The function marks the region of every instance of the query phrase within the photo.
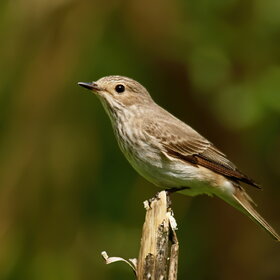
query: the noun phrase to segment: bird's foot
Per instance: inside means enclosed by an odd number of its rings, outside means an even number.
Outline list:
[[[176,187],[165,189],[166,194],[167,196],[169,208],[171,205],[171,199],[170,195],[176,192],[178,192],[186,189],[190,189],[190,187],[189,187],[183,186],[185,187]]]
[[[176,192],[178,192],[186,189],[190,189],[190,187],[185,186],[183,187],[176,187],[168,188],[164,190],[166,193],[166,194],[168,201],[168,205],[170,206],[171,204],[170,195]],[[151,204],[153,201],[158,199],[158,196],[160,192],[157,192],[155,196],[151,198],[146,201],[147,203],[147,205],[151,205]]]
[[[165,189],[165,191],[166,191],[168,195],[173,193],[181,191],[186,189],[190,189],[190,187],[189,187],[183,186],[185,187],[176,187]]]

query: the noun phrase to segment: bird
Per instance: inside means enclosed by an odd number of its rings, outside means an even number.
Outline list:
[[[100,100],[109,117],[119,146],[124,155],[135,170],[147,180],[162,189],[179,192],[185,195],[194,196],[204,194],[220,198],[249,217],[271,235],[275,240],[280,241],[280,237],[264,218],[255,210],[255,203],[245,190],[242,183],[258,188],[261,188],[256,182],[243,173],[228,159],[226,155],[217,148],[213,144],[191,127],[174,116],[155,102],[146,88],[137,81],[127,77],[118,75],[109,75],[101,78],[94,82],[79,82],[78,85],[92,91]]]

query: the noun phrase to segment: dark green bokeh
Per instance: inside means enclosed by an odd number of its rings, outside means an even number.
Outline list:
[[[138,1],[40,0],[2,0],[0,4],[0,68],[1,72],[0,87],[0,154],[1,173],[0,181],[0,279],[14,280],[99,279],[134,279],[131,271],[122,263],[105,266],[99,253],[106,249],[109,254],[128,258],[137,256],[144,217],[142,201],[154,195],[157,189],[136,174],[125,160],[118,148],[107,116],[96,98],[75,84],[79,81],[92,81],[105,75],[118,74],[135,78],[148,88],[156,101],[183,120],[190,124],[224,151],[240,168],[265,186],[263,191],[248,190],[259,205],[260,212],[280,231],[280,213],[279,209],[280,153],[280,3],[274,0],[265,1],[215,0]],[[280,247],[247,218],[221,201],[205,197],[189,198],[174,194],[173,205],[179,227],[180,250],[179,279],[234,279],[275,280],[280,278]]]

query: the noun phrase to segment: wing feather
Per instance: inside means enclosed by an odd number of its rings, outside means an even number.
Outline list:
[[[226,155],[219,150],[209,141],[194,130],[189,126],[174,117],[171,122],[166,120],[155,121],[150,119],[145,122],[144,131],[151,137],[155,138],[160,143],[166,154],[172,157],[197,165],[203,166],[236,182],[240,181],[259,188],[261,187],[251,179],[237,169],[237,168],[226,156]]]

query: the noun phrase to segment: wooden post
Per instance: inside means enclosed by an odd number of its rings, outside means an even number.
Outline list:
[[[105,252],[102,252],[102,256],[106,261],[106,263],[111,263],[117,261],[124,261],[130,265],[134,270],[137,280],[177,280],[178,257],[179,247],[177,237],[175,231],[177,228],[176,222],[173,216],[173,213],[170,207],[170,198],[164,190],[156,195],[153,199],[144,202],[146,213],[145,221],[143,226],[141,242],[138,261],[134,259],[126,260],[114,257],[109,258]]]

